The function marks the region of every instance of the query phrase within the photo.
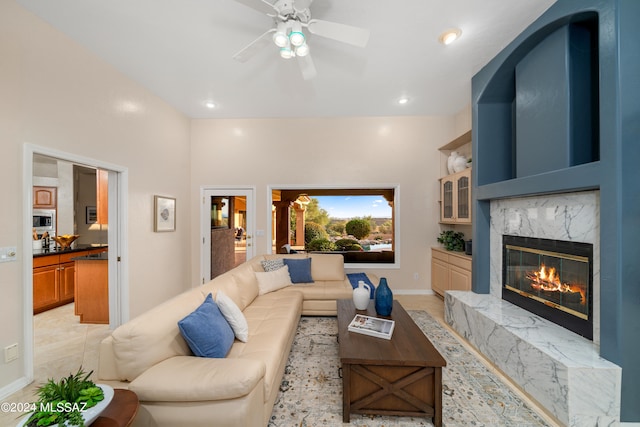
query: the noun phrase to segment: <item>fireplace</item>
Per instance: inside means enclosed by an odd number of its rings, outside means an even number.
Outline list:
[[[503,235],[503,276],[502,298],[529,311],[566,328],[591,340],[593,335],[593,245],[587,243],[537,238]]]

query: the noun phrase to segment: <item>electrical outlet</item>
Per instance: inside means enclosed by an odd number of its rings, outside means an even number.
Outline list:
[[[416,272],[415,271],[413,278],[414,276],[414,279],[415,281],[419,280],[419,274]]]
[[[0,248],[0,262],[5,262],[16,261],[17,253],[17,248],[15,247],[4,247]]]
[[[19,344],[15,343],[4,348],[4,355],[5,363],[8,363],[14,360],[18,359],[18,345]]]

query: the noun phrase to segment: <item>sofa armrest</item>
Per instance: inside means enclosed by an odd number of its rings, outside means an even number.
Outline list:
[[[113,337],[110,335],[103,340],[102,340],[99,346],[99,360],[97,376],[98,380],[120,380],[117,368],[115,357],[113,350]]]
[[[135,392],[141,401],[180,401],[184,402],[203,401],[211,401],[237,398],[247,395],[257,386],[262,384],[266,369],[263,361],[248,359],[224,358],[204,358],[192,356],[177,356],[165,360],[151,367],[130,383],[129,389]]]

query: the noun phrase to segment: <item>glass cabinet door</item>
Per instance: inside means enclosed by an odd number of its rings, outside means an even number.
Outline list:
[[[468,176],[462,176],[457,179],[457,220],[470,220],[470,180]]]
[[[441,210],[441,221],[450,221],[454,219],[454,200],[453,202],[454,194],[454,184],[453,180],[449,179],[442,179],[441,190],[442,203]]]

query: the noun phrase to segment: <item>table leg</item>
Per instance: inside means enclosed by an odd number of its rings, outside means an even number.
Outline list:
[[[351,365],[349,364],[343,364],[342,367],[343,396],[343,423],[350,423],[350,387]]]
[[[442,367],[435,367],[434,370],[434,417],[433,419],[435,427],[442,427]]]

